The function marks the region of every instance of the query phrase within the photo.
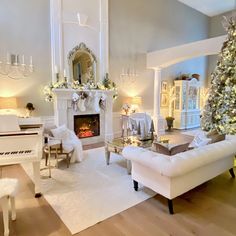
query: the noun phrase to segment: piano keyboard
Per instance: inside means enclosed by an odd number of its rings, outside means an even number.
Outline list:
[[[29,154],[27,155],[35,153],[34,152],[34,150],[22,150],[20,151],[16,151],[4,152],[0,152],[0,158],[4,156],[13,155],[22,155]]]

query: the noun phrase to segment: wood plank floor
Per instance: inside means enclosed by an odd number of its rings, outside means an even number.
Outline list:
[[[236,180],[232,179],[227,172],[206,183],[174,200],[175,215],[168,215],[166,199],[159,195],[143,202],[89,228],[75,235],[77,236],[134,236],[164,236],[168,235],[177,236],[197,235],[210,236],[231,236],[236,235]],[[33,185],[30,179],[19,165],[14,165],[1,168],[1,177],[14,177],[20,179],[20,191],[16,199],[17,220],[10,223],[10,236],[16,235],[20,236],[68,236],[72,235],[51,207],[44,198],[36,199],[33,196]],[[2,213],[0,211],[0,235],[3,235]],[[125,202],[125,199],[120,200]]]

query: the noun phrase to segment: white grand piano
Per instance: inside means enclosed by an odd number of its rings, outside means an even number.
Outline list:
[[[31,162],[33,165],[34,178],[35,190],[35,197],[37,198],[41,196],[40,181],[40,163],[42,156],[42,143],[43,145],[42,129],[38,128],[34,128],[21,130],[18,122],[18,118],[14,115],[0,115],[0,166],[4,165],[24,163],[25,162]]]

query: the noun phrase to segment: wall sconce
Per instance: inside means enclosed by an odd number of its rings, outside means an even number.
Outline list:
[[[87,24],[88,16],[84,14],[78,13],[77,12],[77,17],[79,25],[82,26],[89,26]]]
[[[30,74],[33,73],[33,60],[32,56],[30,56],[29,61],[29,65],[26,65],[25,62],[25,57],[23,54],[21,57],[21,64],[20,61],[20,56],[17,54],[13,54],[7,53],[6,62],[6,63],[0,60],[0,74],[4,75],[12,79],[23,79],[29,77]]]
[[[65,21],[62,23],[69,24],[74,24],[78,25],[82,27],[87,27],[95,31],[97,31],[95,28],[87,24],[88,18],[88,16],[84,14],[82,14],[78,12],[77,15],[77,21]]]
[[[124,82],[127,80],[131,80],[132,83],[135,82],[135,78],[137,78],[139,76],[136,70],[137,69],[131,68],[123,68],[121,73],[120,76],[121,79],[125,81]]]

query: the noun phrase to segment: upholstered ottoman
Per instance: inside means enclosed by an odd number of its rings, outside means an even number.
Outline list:
[[[4,236],[8,236],[9,234],[9,198],[10,200],[11,209],[12,213],[11,216],[12,220],[16,220],[15,203],[15,196],[17,192],[18,188],[18,181],[19,180],[15,179],[3,178],[5,179],[0,179],[0,201],[3,213],[4,232]]]

